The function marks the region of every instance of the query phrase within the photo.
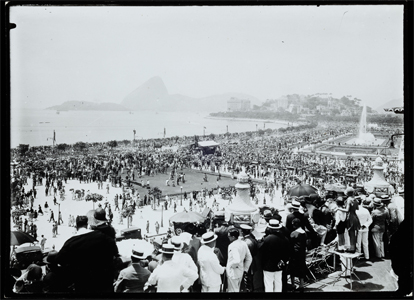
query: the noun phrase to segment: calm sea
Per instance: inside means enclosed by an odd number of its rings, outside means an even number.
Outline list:
[[[133,130],[136,130],[135,139],[163,138],[165,127],[166,137],[177,136],[203,135],[205,126],[205,134],[208,135],[212,133],[217,134],[225,133],[227,129],[230,133],[256,130],[256,123],[258,129],[276,128],[285,127],[285,123],[264,123],[264,121],[216,119],[207,118],[209,113],[165,112],[138,112],[102,111],[69,111],[57,113],[52,110],[32,110],[23,109],[11,111],[11,147],[13,148],[21,144],[31,144],[29,146],[52,145],[53,130],[56,132],[56,144],[63,143],[72,144],[79,141],[88,142],[105,142],[111,140],[133,140]]]

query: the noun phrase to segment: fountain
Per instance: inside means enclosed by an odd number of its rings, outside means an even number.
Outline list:
[[[364,104],[361,116],[359,128],[359,133],[358,137],[354,140],[354,143],[358,145],[369,145],[375,142],[375,137],[373,134],[366,131],[367,127],[366,116],[366,105]]]

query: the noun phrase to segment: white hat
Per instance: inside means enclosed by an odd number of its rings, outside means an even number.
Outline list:
[[[292,200],[292,201],[288,206],[289,208],[298,209],[296,210],[300,209],[300,202],[299,202],[296,200]]]
[[[218,236],[212,232],[207,232],[202,235],[202,238],[201,243],[204,244],[212,242],[216,240]]]
[[[132,253],[131,256],[137,258],[141,259],[145,259],[144,252],[139,247],[135,247],[132,249]]]
[[[282,228],[282,224],[276,219],[273,219],[269,220],[268,228],[273,229],[278,229]]]
[[[181,250],[181,249],[183,245],[182,238],[179,236],[173,236],[170,240],[171,244],[174,246],[174,250],[178,251]]]
[[[182,232],[179,236],[180,236],[182,242],[188,244],[186,245],[190,245],[190,241],[192,240],[192,235],[190,233],[186,232]]]

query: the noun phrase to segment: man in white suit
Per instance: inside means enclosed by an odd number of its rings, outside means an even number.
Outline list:
[[[220,292],[221,279],[220,275],[224,273],[225,267],[221,266],[217,257],[214,251],[215,246],[217,237],[213,232],[208,232],[202,235],[201,246],[198,251],[198,261],[200,268],[200,278],[202,286],[202,292]]]
[[[196,265],[191,257],[188,253],[183,253],[182,250],[184,243],[183,244],[183,239],[180,234],[180,236],[174,236],[170,239],[171,243],[174,247],[174,254],[172,258],[172,261],[181,266],[185,268],[190,269],[197,274],[198,274],[198,270]],[[181,292],[188,292],[188,289],[186,289]]]
[[[174,246],[170,244],[164,244],[160,251],[163,255],[162,260],[163,260],[163,264],[156,267],[145,285],[144,290],[150,285],[157,285],[157,292],[181,292],[187,290],[194,282],[198,277],[197,272],[191,269],[179,265],[172,260],[174,253]]]
[[[370,212],[364,206],[370,203],[368,202],[370,201],[363,200],[363,205],[360,205],[358,210],[356,210],[356,214],[359,219],[361,226],[358,232],[356,247],[357,252],[362,253],[364,253],[365,259],[368,260],[369,258],[369,242],[368,238],[369,232],[369,226],[370,226],[372,222],[372,218]],[[362,199],[359,197],[354,198],[357,199],[360,203]],[[361,243],[362,244],[362,248],[364,249],[361,249]]]
[[[236,228],[234,228],[229,231],[228,236],[230,243],[228,247],[228,259],[226,267],[226,271],[228,282],[228,292],[240,292],[240,288],[244,272],[247,272],[252,262],[252,257],[249,249],[245,241],[239,239],[239,230]]]

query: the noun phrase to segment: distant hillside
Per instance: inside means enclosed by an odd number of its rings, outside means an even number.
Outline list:
[[[161,78],[157,76],[150,79],[127,96],[121,103],[124,106],[131,110],[145,110],[168,111],[187,111],[204,112],[227,111],[227,102],[232,96],[240,99],[247,99],[251,100],[252,104],[259,104],[260,100],[252,96],[239,93],[227,93],[201,98],[195,98],[179,94],[170,95],[167,90]]]
[[[402,97],[398,99],[391,100],[376,108],[374,109],[379,113],[388,113],[384,111],[384,108],[388,108],[399,107],[404,106]]]
[[[113,103],[96,103],[84,101],[67,101],[60,105],[49,107],[46,109],[53,110],[66,111],[71,110],[71,111],[75,110],[82,111],[88,110],[95,111],[124,111],[129,110],[123,106],[119,104]]]
[[[72,110],[102,110],[121,111],[129,110],[134,111],[138,110],[143,111],[171,111],[204,112],[227,111],[227,101],[233,97],[240,99],[247,99],[251,101],[252,106],[261,104],[260,100],[250,95],[239,93],[227,93],[201,98],[195,98],[179,94],[169,94],[163,80],[157,76],[150,79],[141,85],[124,98],[120,104],[112,103],[98,103],[74,101],[69,101],[59,105],[50,107],[46,109],[61,110],[61,111]]]

